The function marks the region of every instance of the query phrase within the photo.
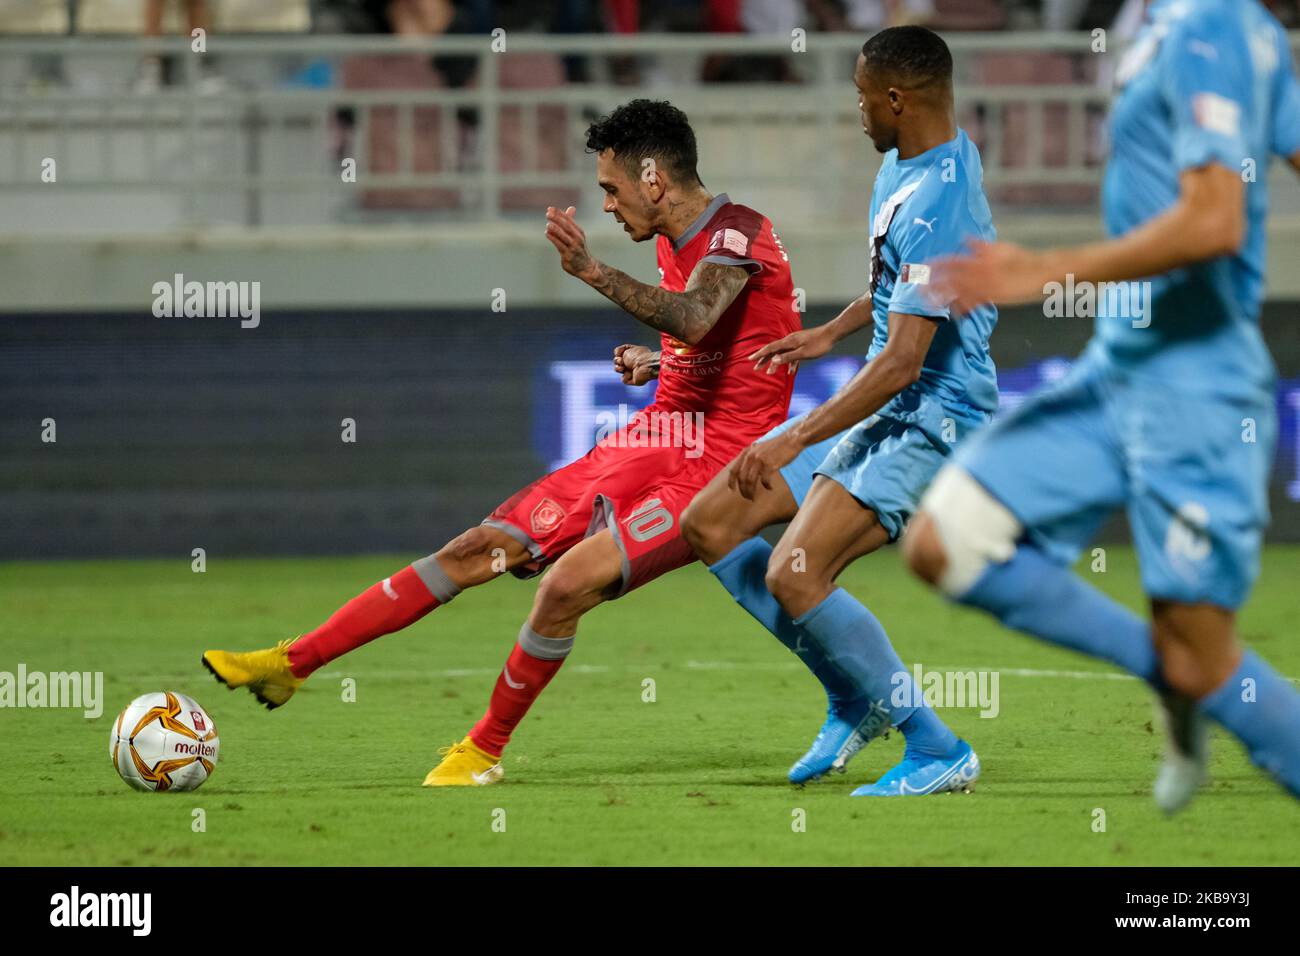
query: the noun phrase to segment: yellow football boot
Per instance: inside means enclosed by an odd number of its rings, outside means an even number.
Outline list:
[[[430,787],[453,786],[483,786],[500,781],[504,775],[499,759],[487,753],[474,744],[470,737],[466,737],[457,744],[438,750],[443,759],[425,778],[423,786]]]
[[[286,639],[272,648],[248,652],[206,651],[202,657],[202,663],[218,680],[230,688],[245,687],[268,709],[274,709],[284,704],[305,680],[294,675],[290,668],[288,649],[296,639]]]

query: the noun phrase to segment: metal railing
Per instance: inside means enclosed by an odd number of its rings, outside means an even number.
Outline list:
[[[0,38],[0,145],[0,202],[37,198],[54,185],[41,178],[48,158],[57,163],[57,187],[82,193],[87,216],[99,200],[126,192],[163,200],[158,225],[330,223],[417,214],[490,222],[535,209],[537,190],[573,194],[594,189],[593,164],[582,148],[588,122],[635,95],[669,98],[689,114],[700,138],[701,171],[711,186],[740,183],[783,218],[859,220],[875,167],[874,151],[863,140],[850,76],[861,38],[846,34],[809,34],[800,53],[787,41],[738,36],[674,35],[618,36],[512,35],[506,38],[478,37],[405,38],[340,36],[210,37],[206,54],[192,54],[188,39]],[[997,202],[1054,209],[1093,204],[1101,168],[1100,126],[1110,95],[1095,78],[1119,53],[1094,54],[1088,33],[997,33],[948,36],[955,60],[959,118],[982,148],[987,186]],[[703,83],[699,78],[705,62],[719,58],[783,57],[798,82]],[[180,69],[179,82],[150,93],[132,92],[132,73],[144,55],[168,56]],[[520,71],[557,66],[561,57],[585,57],[594,81],[531,87]],[[435,57],[473,61],[472,83],[459,88],[439,87],[429,64]],[[635,59],[648,83],[639,87],[620,85],[606,75],[610,58]],[[60,80],[36,85],[24,81],[21,63],[41,63]],[[1031,62],[1062,79],[1044,84],[1016,76]],[[400,70],[417,81],[386,88],[386,74]]]

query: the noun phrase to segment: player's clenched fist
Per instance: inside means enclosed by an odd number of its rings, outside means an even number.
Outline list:
[[[624,384],[640,386],[657,377],[659,369],[659,354],[644,346],[624,344],[614,348],[614,369],[622,378]]]
[[[572,206],[562,212],[555,207],[547,207],[546,217],[547,221],[546,236],[560,254],[561,265],[564,271],[586,281],[594,270],[595,262],[587,250],[585,234],[574,218],[576,208]]]

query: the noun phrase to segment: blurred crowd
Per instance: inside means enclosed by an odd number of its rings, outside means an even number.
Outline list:
[[[136,94],[151,94],[183,81],[196,81],[202,91],[236,90],[277,84],[335,90],[341,105],[332,110],[332,153],[337,157],[362,157],[365,170],[413,177],[435,172],[466,173],[494,165],[503,173],[562,173],[568,168],[586,113],[531,94],[594,81],[653,91],[685,81],[801,83],[808,64],[790,53],[674,57],[597,52],[559,56],[545,52],[513,52],[494,63],[499,89],[530,93],[500,107],[494,137],[486,137],[471,91],[480,85],[481,56],[468,53],[305,55],[298,64],[289,56],[277,78],[247,72],[248,58],[222,57],[216,40],[212,57],[144,57],[133,80]],[[743,33],[789,41],[795,28],[864,37],[887,26],[916,22],[941,30],[1083,30],[1105,25],[1117,42],[1132,36],[1140,24],[1146,0],[0,0],[0,33],[143,33],[146,37],[201,30],[218,35],[322,34],[487,37],[497,31],[566,35]],[[1109,63],[1056,51],[1018,49],[981,51],[965,64],[964,81],[980,85],[1107,85]],[[998,113],[1001,160],[1006,164],[1067,164],[1070,118],[1065,104],[1048,104],[1037,125],[1027,104],[1007,103]],[[469,201],[464,188],[395,185],[361,191],[361,207],[391,209],[457,209]],[[28,88],[77,86],[62,75],[63,57],[34,57]],[[535,209],[543,189],[505,186],[498,199],[503,210]],[[390,106],[372,94],[378,91],[429,91],[429,102],[406,107]],[[1264,0],[1287,26],[1300,27],[1300,0]],[[1026,201],[1054,202],[1078,199],[1062,190],[1021,190]],[[982,143],[984,115],[978,110],[963,120]],[[1089,112],[1086,140],[1098,143],[1099,111]],[[347,102],[352,91],[367,93],[368,107]],[[483,153],[495,140],[496,162]]]
[[[742,33],[786,36],[797,26],[812,31],[844,31],[865,34],[900,23],[923,23],[939,30],[1043,29],[1066,30],[1114,22],[1125,6],[1141,6],[1144,0],[854,0],[614,0],[317,0],[315,5],[317,29],[408,34],[487,33],[496,28],[562,33],[635,33],[639,31]],[[1300,25],[1300,0],[1264,0],[1286,24]]]

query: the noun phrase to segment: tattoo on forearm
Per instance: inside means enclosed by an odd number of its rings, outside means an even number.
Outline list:
[[[740,291],[749,277],[744,267],[702,262],[692,273],[684,292],[677,293],[643,283],[608,265],[600,264],[592,287],[642,322],[683,341],[695,341],[709,331]]]

